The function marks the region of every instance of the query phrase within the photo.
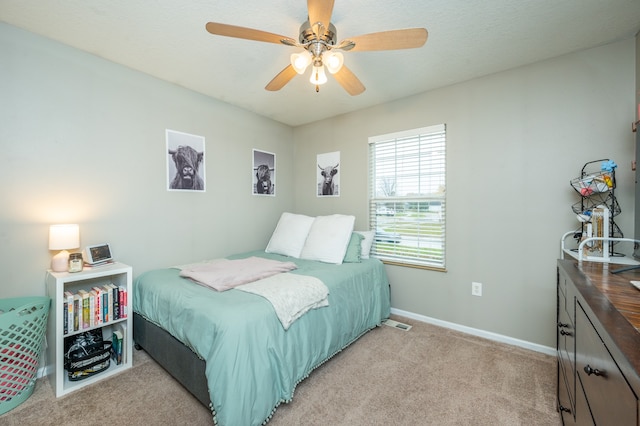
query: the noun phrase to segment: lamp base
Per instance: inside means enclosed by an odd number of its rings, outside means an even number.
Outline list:
[[[52,258],[51,263],[51,270],[55,272],[64,272],[68,271],[68,266],[69,252],[66,250],[62,250]]]

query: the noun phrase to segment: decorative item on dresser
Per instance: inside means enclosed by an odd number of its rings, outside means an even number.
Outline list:
[[[620,274],[612,274],[607,264],[596,262],[577,262],[573,260],[559,260],[557,270],[557,311],[558,407],[565,425],[607,424],[626,425],[640,425],[638,398],[640,392],[640,293],[629,280],[640,280],[640,271],[632,271]]]

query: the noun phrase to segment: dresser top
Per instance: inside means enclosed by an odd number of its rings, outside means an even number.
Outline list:
[[[616,309],[635,329],[640,331],[640,291],[633,286],[629,281],[640,281],[640,269],[615,274],[610,272],[623,267],[619,265],[610,265],[605,263],[591,262],[573,262],[579,271],[585,275],[587,282],[599,290],[609,301]]]

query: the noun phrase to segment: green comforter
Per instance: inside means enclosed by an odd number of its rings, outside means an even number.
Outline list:
[[[363,259],[361,263],[348,263],[336,265],[297,259],[256,251],[229,258],[257,256],[278,260],[295,262],[299,267],[291,273],[314,276],[323,281],[329,289],[329,306],[310,311],[297,320],[285,331],[269,302],[261,296],[233,289],[219,293],[180,277],[178,269],[164,269],[145,272],[134,281],[133,310],[152,322],[159,325],[188,346],[206,362],[206,371],[214,419],[222,426],[241,425],[258,425],[268,421],[279,404],[291,401],[296,385],[314,369],[389,316],[390,304],[388,280],[382,263],[375,259]]]

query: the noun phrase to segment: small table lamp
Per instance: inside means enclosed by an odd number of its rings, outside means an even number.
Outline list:
[[[79,238],[79,224],[62,224],[60,225],[51,225],[49,232],[49,250],[62,250],[52,258],[51,265],[51,269],[56,272],[68,271],[68,263],[69,253],[66,249],[72,249],[80,247]]]

